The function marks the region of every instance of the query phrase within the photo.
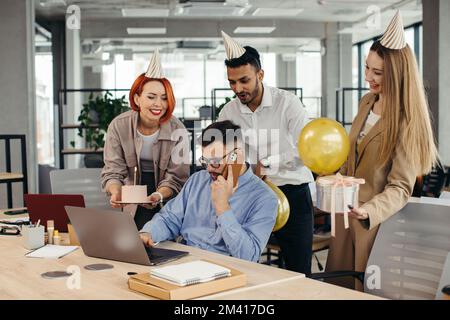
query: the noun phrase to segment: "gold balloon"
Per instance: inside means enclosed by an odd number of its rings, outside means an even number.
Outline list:
[[[286,223],[288,220],[290,212],[290,208],[288,200],[284,193],[280,190],[277,186],[267,179],[264,179],[265,183],[273,190],[277,198],[278,205],[276,221],[273,230],[273,232],[277,231],[283,227]]]
[[[299,156],[307,167],[317,174],[322,175],[327,175],[336,172],[343,164],[346,160],[349,152],[350,146],[348,135],[343,126],[335,120],[324,118],[319,118],[310,122],[303,128],[298,141],[298,146]]]

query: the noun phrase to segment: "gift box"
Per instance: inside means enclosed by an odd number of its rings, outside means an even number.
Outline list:
[[[322,177],[318,177],[316,181],[316,207],[322,211],[331,213],[331,233],[334,238],[335,234],[335,214],[340,213],[344,214],[344,220],[345,228],[348,229],[348,216],[349,206],[356,208],[358,207],[358,203],[359,185],[365,183],[364,179],[359,179],[347,176],[343,176],[338,173],[335,175],[326,176]]]

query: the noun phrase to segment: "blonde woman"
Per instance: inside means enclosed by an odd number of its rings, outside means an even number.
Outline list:
[[[327,262],[326,271],[351,270],[364,272],[370,252],[380,224],[397,212],[406,204],[411,195],[417,176],[430,172],[437,159],[437,152],[434,140],[428,107],[423,86],[414,55],[410,47],[405,43],[403,25],[398,11],[382,38],[371,46],[366,62],[365,79],[369,84],[371,91],[361,99],[358,113],[354,119],[350,133],[351,147],[347,161],[339,171],[344,175],[365,179],[366,183],[361,186],[359,196],[360,206],[350,210],[350,229],[344,229],[343,216],[336,216],[336,237],[331,240]],[[362,290],[363,286],[358,280],[342,279],[333,283]]]

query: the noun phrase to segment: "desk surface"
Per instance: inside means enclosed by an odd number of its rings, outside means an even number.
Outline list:
[[[148,296],[130,291],[127,285],[129,271],[141,273],[148,272],[152,267],[94,258],[85,256],[81,248],[70,254],[57,260],[30,258],[24,256],[28,251],[22,245],[22,238],[14,236],[0,236],[0,251],[2,255],[0,266],[0,299],[147,299],[153,299]],[[190,255],[170,263],[174,264],[201,259],[207,259],[230,266],[239,270],[247,275],[247,287],[236,289],[206,297],[206,299],[372,299],[376,297],[313,280],[304,278],[302,274],[239,259],[171,242],[163,242],[159,247],[189,251]],[[66,271],[69,266],[78,266],[80,270],[80,289],[70,289],[66,284],[68,278],[55,279],[51,280],[42,278],[41,274],[50,271]],[[108,263],[114,265],[113,269],[101,271],[86,271],[83,266],[94,263]],[[0,219],[12,217],[3,215],[0,210]],[[27,215],[13,216],[19,218]]]
[[[0,299],[147,299],[151,297],[132,292],[127,287],[128,271],[141,273],[148,272],[153,267],[131,264],[88,257],[84,255],[81,248],[70,254],[57,260],[30,258],[23,256],[29,251],[22,247],[22,237],[0,236],[0,251],[2,255],[0,278]],[[265,283],[302,276],[300,274],[238,259],[171,242],[160,243],[160,247],[189,251],[190,255],[173,262],[173,264],[204,258],[231,266],[247,274],[247,286],[250,287]],[[69,289],[66,285],[67,278],[49,280],[42,278],[41,274],[50,271],[66,271],[69,266],[76,266],[80,267],[81,283],[81,289]],[[108,263],[114,265],[113,269],[101,271],[86,271],[83,266],[94,263]]]
[[[207,297],[206,299],[217,300],[382,300],[383,298],[348,289],[322,282],[302,277],[277,280],[273,283],[263,284],[249,288],[236,289],[232,291],[215,294]]]

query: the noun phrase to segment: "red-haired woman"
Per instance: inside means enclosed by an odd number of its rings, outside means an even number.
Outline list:
[[[147,72],[139,75],[133,84],[129,94],[131,110],[116,117],[111,123],[108,128],[104,150],[104,167],[102,171],[102,189],[109,194],[111,206],[115,208],[122,207],[121,200],[121,185],[134,183],[135,169],[137,167],[136,184],[147,185],[149,205],[129,205],[125,209],[134,215],[134,219],[139,230],[148,222],[159,209],[158,204],[175,196],[181,189],[189,175],[189,143],[187,131],[182,123],[172,115],[175,105],[175,99],[170,82],[165,78],[161,76],[159,57],[156,52]]]

